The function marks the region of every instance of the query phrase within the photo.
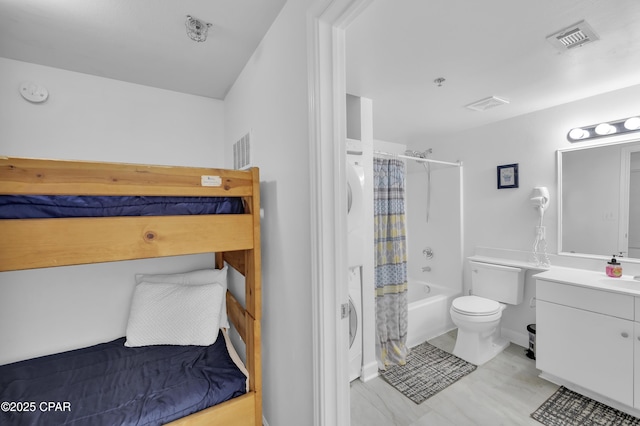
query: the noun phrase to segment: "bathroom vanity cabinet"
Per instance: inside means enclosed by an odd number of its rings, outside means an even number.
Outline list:
[[[537,275],[536,296],[536,367],[542,371],[541,377],[570,388],[635,415],[640,414],[640,299],[634,291],[613,291],[609,288],[602,288],[597,285],[584,285],[586,280],[578,284],[572,283],[567,280],[554,281],[552,271]]]

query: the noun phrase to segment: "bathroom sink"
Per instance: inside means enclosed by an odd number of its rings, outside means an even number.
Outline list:
[[[635,280],[631,277],[624,276],[619,278],[615,278],[607,277],[599,279],[599,282],[605,286],[609,287],[627,289],[640,291],[640,281]]]

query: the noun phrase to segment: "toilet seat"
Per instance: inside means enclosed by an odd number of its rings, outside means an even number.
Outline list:
[[[499,302],[493,300],[471,295],[472,296],[464,296],[454,299],[451,309],[461,315],[474,316],[486,316],[495,314],[501,312],[501,306]]]

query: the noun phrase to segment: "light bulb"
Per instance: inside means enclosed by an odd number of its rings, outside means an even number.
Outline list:
[[[606,135],[611,134],[616,132],[616,130],[614,126],[613,126],[608,123],[602,123],[598,125],[597,125],[595,129],[596,134],[601,135]]]
[[[624,123],[624,127],[628,130],[636,130],[640,129],[640,117],[632,117],[627,119]]]
[[[580,128],[573,128],[569,133],[569,137],[574,140],[577,140],[586,138],[589,136],[589,132],[587,130]]]

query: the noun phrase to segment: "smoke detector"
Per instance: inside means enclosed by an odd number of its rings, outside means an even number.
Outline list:
[[[559,50],[564,51],[576,47],[580,47],[588,43],[598,40],[598,36],[592,28],[586,21],[583,20],[571,26],[561,30],[547,37],[547,41]]]
[[[479,111],[483,111],[491,108],[509,103],[509,101],[495,96],[490,96],[492,97],[485,98],[467,105],[465,107],[472,110]]]

